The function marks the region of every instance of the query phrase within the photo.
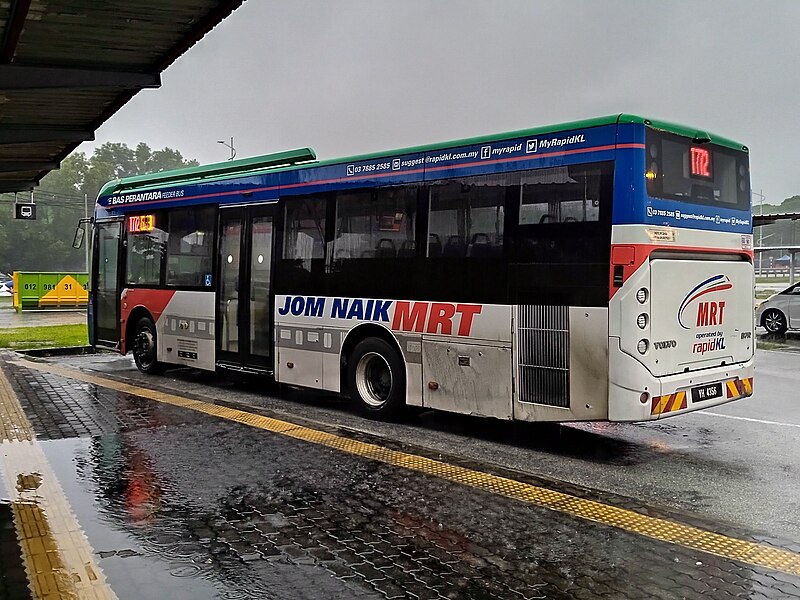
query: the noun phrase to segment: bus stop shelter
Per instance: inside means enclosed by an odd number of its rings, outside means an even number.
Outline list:
[[[775,245],[763,246],[762,243],[764,239],[760,234],[754,232],[754,237],[757,244],[754,250],[757,255],[764,252],[777,251],[784,252],[788,255],[789,283],[792,286],[795,282],[795,269],[798,265],[800,260],[800,246],[794,244],[794,233],[791,237],[792,239],[789,245]],[[800,220],[800,213],[774,213],[770,214],[753,215],[753,221],[754,229],[775,223],[779,221],[795,221]]]
[[[0,3],[0,193],[32,190],[46,173],[55,168],[82,142],[94,140],[94,132],[142,89],[159,87],[161,73],[241,4],[243,0],[127,0],[117,2],[58,0],[39,2],[32,0],[12,0]]]

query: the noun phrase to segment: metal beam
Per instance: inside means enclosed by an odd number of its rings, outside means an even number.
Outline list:
[[[106,71],[83,69],[6,65],[0,65],[0,90],[4,91],[21,90],[87,88],[96,87],[130,89],[156,88],[161,86],[160,74]]]
[[[800,245],[784,245],[782,246],[777,246],[755,247],[754,250],[755,252],[776,251],[784,251],[782,250],[791,251],[800,251]]]
[[[0,160],[0,173],[13,173],[35,171],[52,170],[60,168],[60,163],[53,161],[29,160],[21,160]]]
[[[6,23],[5,31],[0,48],[0,63],[5,64],[9,63],[13,59],[25,21],[27,17],[32,0],[12,0],[10,6],[9,17]]]
[[[35,186],[37,182],[30,180],[14,180],[12,179],[8,180],[0,179],[0,193],[16,192],[23,191],[31,191]]]
[[[14,129],[0,129],[0,145],[15,144],[59,142],[81,142],[94,140],[94,133],[90,131],[49,129],[44,129],[32,127],[18,127]]]
[[[757,215],[753,215],[753,226],[761,226],[774,223],[779,220],[796,220],[800,219],[800,213],[774,213],[776,214]]]

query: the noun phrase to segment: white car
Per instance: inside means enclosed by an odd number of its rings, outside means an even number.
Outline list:
[[[783,334],[789,329],[800,329],[800,283],[797,283],[770,297],[758,306],[756,317],[756,323],[762,326],[770,333]]]

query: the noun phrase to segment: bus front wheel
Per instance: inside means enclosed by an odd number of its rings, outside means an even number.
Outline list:
[[[163,364],[157,361],[157,336],[155,324],[149,317],[143,317],[136,324],[134,331],[132,350],[135,363],[138,369],[142,372],[148,374],[157,374],[163,371]]]
[[[389,343],[379,338],[367,338],[357,344],[348,360],[347,382],[350,395],[365,414],[371,418],[388,420],[397,417],[405,406],[406,381],[404,364],[399,354]]]

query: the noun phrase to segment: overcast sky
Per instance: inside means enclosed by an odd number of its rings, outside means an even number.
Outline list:
[[[218,141],[234,136],[237,158],[308,146],[322,159],[501,132],[625,111],[691,125],[740,141],[750,147],[753,190],[763,190],[768,202],[777,204],[800,191],[800,0],[645,1],[641,0],[406,0],[398,3],[387,0],[248,0],[235,12],[165,72],[161,89],[142,91],[98,131],[96,143],[81,146],[85,152],[106,141],[145,142],[155,149],[169,146],[202,163],[224,161],[230,154]]]

